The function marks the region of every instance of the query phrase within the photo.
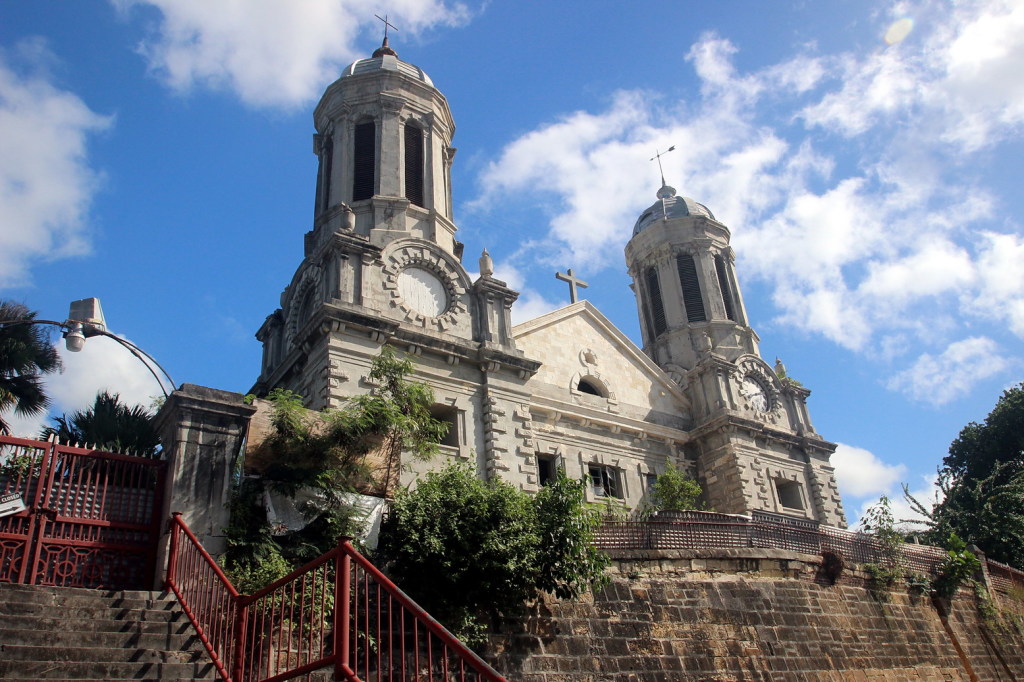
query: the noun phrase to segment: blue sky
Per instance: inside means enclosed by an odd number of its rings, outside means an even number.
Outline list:
[[[584,294],[635,341],[640,332],[621,252],[638,214],[651,203],[660,183],[653,152],[676,146],[664,159],[667,182],[706,205],[731,229],[743,294],[766,359],[779,358],[811,390],[811,417],[823,436],[841,444],[834,460],[850,517],[881,493],[899,496],[900,481],[922,492],[961,426],[986,415],[1002,391],[1024,378],[1024,192],[1024,3],[1018,1],[644,2],[576,2],[401,0],[386,6],[360,0],[287,2],[151,0],[56,2],[13,0],[0,4],[0,297],[23,301],[45,318],[62,320],[72,299],[99,296],[110,328],[156,356],[176,380],[246,393],[259,373],[260,348],[253,336],[302,258],[302,236],[310,227],[315,181],[311,112],[321,92],[348,63],[370,53],[381,41],[379,14],[390,13],[399,58],[422,67],[448,99],[457,125],[453,179],[457,221],[470,269],[485,246],[495,258],[498,275],[523,292],[513,314],[519,322],[565,304],[568,293],[552,274],[569,267],[591,284]],[[49,382],[58,412],[82,408],[104,387],[145,403],[159,390],[139,363],[114,343],[95,338]]]

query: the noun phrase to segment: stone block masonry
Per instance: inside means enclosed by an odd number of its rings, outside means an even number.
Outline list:
[[[601,682],[606,681],[669,682],[744,680],[796,681],[883,680],[1024,680],[1024,632],[1019,615],[996,622],[981,617],[973,591],[964,588],[941,613],[928,596],[899,589],[882,598],[867,588],[863,573],[849,567],[835,586],[821,576],[818,557],[775,550],[740,549],[633,553],[617,556],[608,585],[578,602],[562,601],[549,597],[532,606],[527,616],[504,623],[504,632],[492,638],[492,659],[507,678],[532,682]]]

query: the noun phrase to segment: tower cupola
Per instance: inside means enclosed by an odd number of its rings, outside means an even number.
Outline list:
[[[729,361],[746,353],[758,354],[758,338],[749,326],[735,271],[733,251],[729,244],[730,233],[727,227],[718,221],[708,207],[688,197],[678,195],[675,189],[663,183],[656,195],[657,201],[641,213],[634,226],[633,235],[626,247],[626,261],[637,299],[644,351],[663,368],[675,371],[692,369],[702,353],[713,348]]]
[[[459,251],[452,215],[450,169],[455,150],[450,144],[456,128],[447,101],[422,69],[401,60],[386,39],[370,58],[354,61],[326,90],[314,112],[314,150],[320,161],[315,206],[316,225],[330,233],[346,228],[354,213],[354,231],[380,247],[398,238],[415,237],[433,242],[456,257]]]

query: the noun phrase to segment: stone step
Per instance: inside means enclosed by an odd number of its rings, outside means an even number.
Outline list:
[[[0,618],[0,628],[16,630],[37,630],[79,632],[139,633],[176,635],[189,634],[193,632],[191,624],[182,612],[161,612],[132,614],[132,619],[85,617],[61,617],[50,612],[39,615],[7,615]]]
[[[127,650],[136,649],[178,651],[186,650],[199,643],[192,631],[186,634],[127,632],[115,632],[99,630],[72,630],[64,628],[36,629],[12,629],[3,624],[0,628],[0,646],[4,647],[16,645],[20,646],[61,648],[65,647]]]
[[[0,589],[0,680],[107,680],[130,679],[195,680],[216,679],[216,671],[187,618],[171,595],[159,592],[137,591],[110,591],[1,584]]]
[[[198,663],[167,663],[151,662],[137,663],[115,662],[66,662],[44,661],[16,661],[0,659],[0,680],[122,680],[149,679],[172,680],[210,680],[218,678],[213,664],[205,661]]]

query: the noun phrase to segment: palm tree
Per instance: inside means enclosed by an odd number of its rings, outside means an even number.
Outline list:
[[[43,430],[42,437],[46,438],[54,433],[61,442],[87,444],[93,447],[114,452],[150,457],[156,456],[159,448],[159,439],[152,422],[152,413],[138,405],[130,407],[122,403],[118,394],[103,392],[98,393],[92,407],[54,418],[54,425]]]
[[[0,322],[19,321],[14,324],[0,324],[0,433],[10,434],[10,426],[3,418],[3,413],[11,410],[19,416],[30,416],[44,413],[50,404],[43,385],[43,375],[59,370],[62,365],[56,349],[51,342],[49,332],[39,325],[28,323],[35,319],[36,313],[22,304],[9,301],[0,301]]]

